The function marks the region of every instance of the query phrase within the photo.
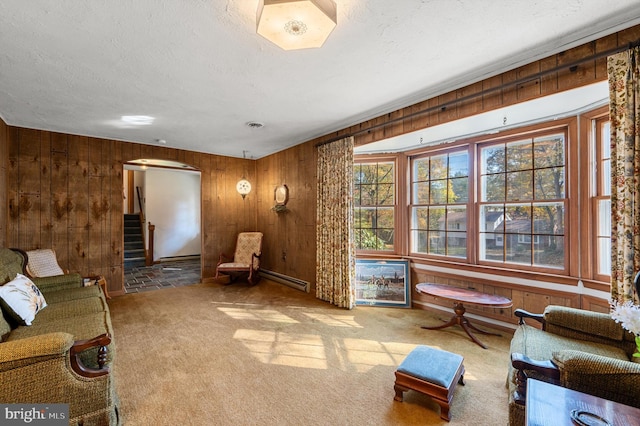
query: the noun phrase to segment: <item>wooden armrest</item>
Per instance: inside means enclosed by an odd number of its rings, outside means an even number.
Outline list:
[[[511,361],[512,365],[517,371],[515,380],[516,382],[517,388],[513,396],[515,402],[520,405],[525,405],[526,399],[526,386],[528,377],[525,370],[534,371],[548,379],[547,382],[557,384],[559,384],[560,372],[557,366],[550,360],[542,361],[534,360],[521,353],[511,353]]]
[[[521,325],[525,323],[524,318],[530,318],[535,320],[543,324],[544,324],[544,315],[542,314],[537,314],[531,313],[523,309],[516,309],[513,314],[519,318],[519,324]]]
[[[110,334],[106,333],[91,339],[75,341],[70,350],[70,356],[71,366],[74,372],[84,377],[98,377],[108,374],[110,370],[109,367],[104,365],[106,361],[107,351],[106,346],[111,343],[111,339]],[[87,349],[98,346],[98,358],[97,360],[99,368],[93,368],[85,366],[80,359],[80,353]]]

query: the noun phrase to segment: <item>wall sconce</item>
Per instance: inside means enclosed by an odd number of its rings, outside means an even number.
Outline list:
[[[250,183],[247,179],[243,178],[237,182],[236,188],[238,192],[242,197],[244,200],[247,194],[249,194],[251,190],[251,185]]]
[[[290,50],[321,47],[335,27],[337,22],[337,7],[333,0],[260,0],[257,12],[257,33],[285,50]]]

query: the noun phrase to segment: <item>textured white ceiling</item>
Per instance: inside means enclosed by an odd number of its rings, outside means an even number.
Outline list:
[[[259,158],[345,127],[640,23],[640,0],[338,0],[338,25],[321,49],[283,51],[255,33],[255,18],[258,0],[3,0],[0,4],[0,116],[10,125],[152,144],[165,139],[166,146],[237,157]],[[155,118],[153,124],[141,126],[126,125],[119,118],[124,115],[147,115]],[[266,123],[260,130],[245,126],[249,120]]]

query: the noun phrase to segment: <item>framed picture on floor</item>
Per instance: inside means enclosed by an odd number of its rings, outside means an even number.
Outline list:
[[[410,285],[409,260],[378,260],[356,259],[356,305],[364,305],[409,308],[411,306],[410,301]]]

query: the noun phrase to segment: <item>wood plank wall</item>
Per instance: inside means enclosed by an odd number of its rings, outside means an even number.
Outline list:
[[[259,179],[258,198],[258,227],[264,234],[262,266],[268,270],[307,281],[315,285],[316,245],[316,171],[317,151],[313,143],[308,142],[256,161]],[[277,213],[271,210],[274,205],[274,191],[277,185],[287,184],[289,191],[289,199],[287,212]]]
[[[255,161],[192,152],[164,147],[131,143],[8,126],[8,159],[5,184],[0,186],[6,193],[8,216],[2,223],[6,223],[6,240],[3,245],[28,250],[39,248],[54,248],[62,268],[86,275],[98,274],[106,276],[111,294],[123,293],[123,162],[143,158],[179,161],[193,166],[201,170],[202,262],[204,278],[213,276],[220,252],[233,252],[237,232],[256,229],[256,195],[250,193],[245,200],[235,190],[236,181],[246,173],[249,180],[256,182]]]
[[[2,118],[0,118],[0,247],[6,247],[6,234],[7,202],[7,186],[6,181],[9,149],[8,136],[8,127]]]

